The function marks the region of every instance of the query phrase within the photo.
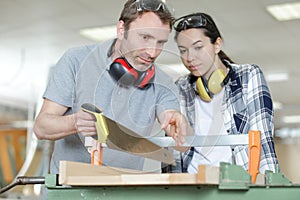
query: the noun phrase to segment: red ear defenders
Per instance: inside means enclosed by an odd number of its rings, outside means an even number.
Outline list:
[[[222,90],[223,86],[227,84],[231,76],[232,72],[232,68],[230,65],[226,65],[229,69],[229,71],[226,76],[226,72],[224,70],[220,69],[215,70],[211,75],[208,80],[206,80],[202,77],[198,77],[196,83],[196,88],[198,93],[200,97],[203,101],[210,102],[213,97],[213,95],[218,93]]]
[[[151,66],[148,70],[144,71],[139,71],[133,68],[127,60],[123,57],[118,57],[120,58],[116,58],[110,66],[109,70],[109,73],[114,80],[123,85],[131,86],[130,85],[136,86],[140,88],[145,88],[149,83],[153,82],[154,77],[155,73],[155,68],[153,64]]]

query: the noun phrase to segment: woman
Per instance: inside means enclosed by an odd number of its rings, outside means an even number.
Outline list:
[[[210,16],[204,13],[196,13],[191,15],[183,16],[175,21],[174,26],[176,32],[175,37],[179,50],[181,59],[186,68],[190,71],[190,74],[179,78],[176,82],[180,90],[181,104],[183,111],[188,119],[190,124],[198,135],[206,135],[247,134],[249,130],[257,130],[261,131],[261,142],[262,146],[260,164],[260,173],[270,170],[274,172],[278,169],[278,162],[275,151],[273,137],[274,130],[272,101],[269,90],[261,69],[257,65],[251,64],[236,64],[221,50],[222,46],[222,38],[216,24]],[[248,168],[248,145],[244,146],[202,147],[192,147],[184,156],[182,166],[182,172],[197,173],[199,164],[205,164],[218,166],[221,161],[241,165],[246,171]]]

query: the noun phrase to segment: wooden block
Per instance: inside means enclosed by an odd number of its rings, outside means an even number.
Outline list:
[[[201,183],[210,184],[219,184],[219,167],[212,166],[206,165],[199,165],[198,168],[197,178],[197,182]]]
[[[66,161],[60,161],[59,184],[63,185],[92,186],[104,186],[127,185],[178,185],[197,184],[197,174],[180,173],[166,174],[151,173],[147,173],[143,171],[132,170],[112,167],[101,166],[93,165],[85,163],[81,163]]]
[[[185,184],[183,185],[192,184],[196,184],[196,175],[192,174],[182,173],[178,174],[173,173],[175,174],[143,174],[135,175],[131,174],[125,175],[121,175],[122,179],[122,184],[127,185],[180,185]]]
[[[197,179],[197,175],[196,174],[180,173],[171,173],[173,174],[169,174],[169,181],[170,183],[179,184],[197,184],[199,183]]]
[[[145,172],[138,170],[134,170],[122,168],[103,166],[92,165],[88,163],[84,163],[68,161],[60,161],[60,172],[58,173],[62,174],[76,176],[84,175],[85,176],[93,176],[97,175],[99,176],[106,175],[110,175],[129,174],[136,174],[145,173]]]

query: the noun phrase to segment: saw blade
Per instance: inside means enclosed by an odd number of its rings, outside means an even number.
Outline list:
[[[152,159],[157,160],[169,164],[174,164],[174,159],[172,153],[166,149],[154,143],[122,125],[114,121],[109,118],[104,116],[107,126],[109,132],[108,139],[106,143],[108,147],[114,149],[127,152],[133,154]]]
[[[204,146],[202,147],[209,146],[225,146],[244,145],[248,145],[249,141],[248,134],[242,134],[238,135],[215,135],[199,136],[201,135],[187,136],[185,138],[185,143],[181,146],[186,147],[193,147],[191,146],[199,147]],[[176,143],[173,138],[169,137],[153,137],[148,139],[150,140],[150,141],[162,147],[175,147]]]

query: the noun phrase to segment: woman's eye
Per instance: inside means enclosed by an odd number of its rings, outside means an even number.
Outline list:
[[[180,52],[179,50],[180,54],[185,54],[186,52],[186,50],[180,50]]]
[[[195,50],[200,50],[204,47],[202,46],[199,46],[195,47]]]

